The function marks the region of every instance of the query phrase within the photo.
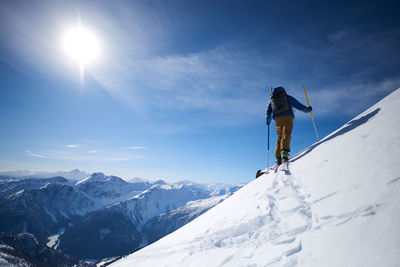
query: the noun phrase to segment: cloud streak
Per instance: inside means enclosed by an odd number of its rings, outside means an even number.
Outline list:
[[[80,145],[76,144],[70,144],[65,146],[68,148],[80,148]]]
[[[44,159],[49,157],[40,154],[34,153],[33,152],[29,150],[25,150],[25,153],[29,156],[38,158],[42,158]]]
[[[97,25],[97,32],[101,36],[104,53],[102,62],[88,70],[90,74],[110,96],[128,106],[137,114],[146,117],[153,117],[163,113],[167,117],[181,116],[179,122],[169,121],[162,128],[182,131],[206,125],[240,125],[263,120],[266,101],[265,87],[283,85],[296,97],[303,99],[301,85],[305,84],[309,88],[311,96],[315,96],[313,104],[316,113],[326,116],[341,108],[345,99],[343,95],[348,91],[361,96],[359,104],[346,107],[343,112],[347,114],[356,112],[370,104],[372,100],[399,87],[399,79],[394,75],[382,73],[381,69],[390,64],[395,64],[397,59],[389,54],[396,53],[396,41],[400,33],[399,29],[394,29],[383,32],[361,33],[352,28],[336,30],[326,35],[323,45],[309,45],[277,40],[266,51],[251,45],[254,40],[239,39],[232,43],[225,43],[209,48],[188,53],[168,53],[167,37],[171,31],[169,27],[173,22],[159,23],[151,21],[143,14],[118,2],[110,15],[106,9],[90,5],[81,8],[81,16],[89,26]],[[33,15],[19,4],[2,9],[1,29],[10,51],[39,69],[54,70],[54,66],[59,66],[58,73],[64,73],[70,66],[61,60],[62,56],[58,38],[64,26],[76,21],[77,17],[71,12],[59,12],[72,8],[66,4],[59,3],[50,5],[38,4],[34,8],[42,11]],[[84,11],[92,9],[96,11],[89,14]],[[147,25],[146,30],[137,25]],[[54,25],[50,31],[48,25]],[[59,14],[56,19],[52,14]],[[10,40],[7,36],[15,38]],[[39,32],[44,34],[33,34]]]
[[[341,114],[354,115],[366,108],[380,98],[400,87],[400,80],[398,76],[380,71],[395,62],[387,53],[395,53],[396,36],[400,36],[400,29],[393,29],[383,33],[379,32],[362,33],[350,28],[328,34],[323,46],[318,47],[289,42],[276,42],[279,49],[274,48],[268,53],[261,53],[253,48],[247,47],[243,39],[236,44],[227,44],[203,51],[186,54],[150,57],[138,59],[128,57],[126,60],[118,60],[119,67],[110,65],[109,68],[123,68],[125,71],[117,72],[106,71],[94,74],[110,94],[135,109],[155,108],[162,111],[199,112],[203,115],[194,119],[202,124],[213,123],[227,125],[231,124],[236,125],[258,120],[263,117],[265,106],[265,87],[282,85],[301,101],[305,101],[300,87],[304,84],[317,93],[313,105],[322,116],[329,116],[338,110]],[[359,96],[356,104],[347,105],[346,92]],[[108,76],[103,73],[113,73]],[[346,107],[342,108],[345,102]]]
[[[345,115],[354,116],[356,112],[360,112],[379,101],[382,97],[387,95],[396,89],[400,87],[400,78],[395,79],[389,79],[379,82],[370,82],[354,84],[343,84],[337,87],[327,86],[317,91],[313,96],[315,111],[324,116],[333,115]]]
[[[265,89],[268,77],[264,74],[271,72],[274,66],[270,65],[255,51],[240,51],[233,47],[221,47],[210,50],[191,54],[160,57],[150,57],[145,59],[124,61],[118,61],[118,68],[124,68],[123,72],[112,72],[115,66],[109,65],[107,69],[93,73],[97,80],[101,83],[108,93],[140,113],[147,113],[157,111],[167,114],[171,112],[178,112],[189,115],[184,122],[191,124],[190,119],[201,125],[208,124],[238,124],[253,120],[258,116],[262,117],[265,107]]]
[[[93,154],[98,154],[100,151],[89,151],[88,154],[75,152],[73,153],[66,151],[46,151],[39,154],[35,153],[29,150],[24,151],[28,156],[45,159],[50,160],[60,160],[75,161],[98,162],[108,162],[127,161],[144,158],[140,155],[119,155],[114,152],[107,153],[102,156],[96,156]]]
[[[93,154],[101,153],[101,151],[95,150],[90,150],[86,153]]]
[[[146,149],[146,147],[140,146],[128,146],[120,148],[122,150],[137,150]]]

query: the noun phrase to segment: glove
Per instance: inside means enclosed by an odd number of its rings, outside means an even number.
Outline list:
[[[310,107],[307,107],[307,112],[311,112],[312,110],[312,106],[308,106]]]
[[[266,123],[268,126],[271,122],[271,117],[267,117]]]

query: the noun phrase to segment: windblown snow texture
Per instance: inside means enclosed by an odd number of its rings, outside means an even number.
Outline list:
[[[291,173],[271,172],[260,177],[242,188],[225,201],[178,230],[143,249],[115,262],[112,266],[305,266],[399,266],[400,258],[400,149],[400,93],[399,89],[327,137],[296,155],[291,161],[290,169]]]

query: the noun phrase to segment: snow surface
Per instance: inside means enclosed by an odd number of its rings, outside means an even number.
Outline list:
[[[92,175],[88,176],[81,180],[76,183],[76,185],[82,184],[90,182],[105,182],[111,178],[108,176],[106,176],[102,173],[93,173]]]
[[[57,234],[53,235],[48,237],[48,243],[47,241],[46,245],[51,248],[57,249],[60,240],[59,239],[60,235],[61,235],[65,232],[65,228],[61,228]]]
[[[283,266],[400,266],[400,163],[400,93],[399,89],[324,139],[306,149],[291,159],[290,173],[270,171],[242,188],[223,202],[171,234],[148,246],[112,264],[112,266],[203,266]]]

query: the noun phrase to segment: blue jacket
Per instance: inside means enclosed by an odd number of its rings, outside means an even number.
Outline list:
[[[267,122],[270,121],[271,121],[271,114],[273,119],[274,119],[277,117],[285,115],[289,115],[293,117],[294,118],[295,117],[294,114],[293,107],[306,113],[311,111],[312,110],[308,107],[302,104],[297,100],[293,97],[289,95],[287,95],[287,98],[289,106],[289,111],[279,114],[274,114],[272,108],[271,103],[269,103],[267,110]]]

